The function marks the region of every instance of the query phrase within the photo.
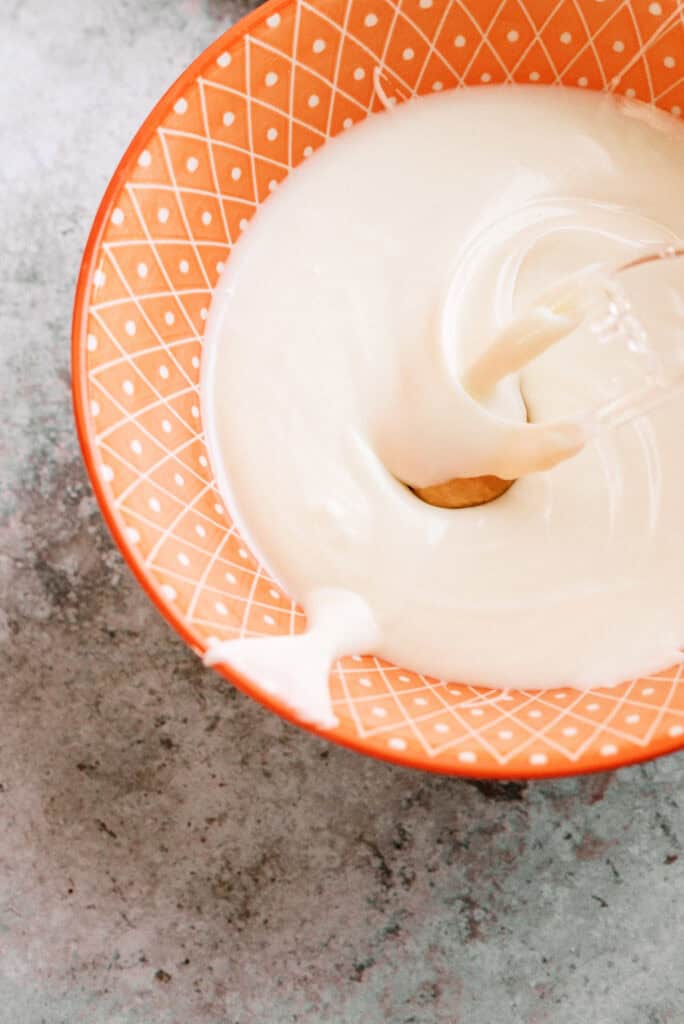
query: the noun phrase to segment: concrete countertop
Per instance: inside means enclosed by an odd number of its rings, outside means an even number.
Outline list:
[[[542,784],[466,782],[400,770],[324,744],[276,718],[208,672],[159,618],[115,551],[90,492],[74,434],[69,393],[69,325],[78,262],[99,198],[130,136],[175,75],[249,5],[228,0],[4,0],[0,19],[3,80],[0,215],[0,400],[2,411],[0,487],[0,666],[0,1024],[493,1024],[670,1024],[684,1021],[684,756],[611,774]]]

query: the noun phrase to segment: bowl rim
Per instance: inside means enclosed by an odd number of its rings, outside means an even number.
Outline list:
[[[85,245],[76,282],[71,328],[71,349],[72,401],[77,435],[90,483],[107,526],[128,567],[157,610],[200,658],[205,648],[170,602],[162,595],[160,587],[147,571],[139,554],[127,540],[99,474],[88,413],[87,326],[95,263],[116,198],[135,163],[141,145],[159,124],[161,116],[197,77],[211,59],[238,43],[253,28],[275,14],[293,5],[297,0],[267,0],[220,35],[187,66],[158,100],[132,137],[116,167],[97,208]],[[285,704],[271,697],[244,673],[219,665],[213,669],[247,695],[286,721],[323,739],[377,760],[434,774],[475,779],[531,781],[594,774],[645,762],[684,749],[684,736],[652,740],[648,747],[598,762],[589,755],[580,765],[566,762],[541,766],[529,765],[524,771],[506,770],[505,766],[470,766],[464,763],[451,765],[435,764],[425,755],[407,753],[403,755],[369,747],[361,737],[344,736],[302,720]]]

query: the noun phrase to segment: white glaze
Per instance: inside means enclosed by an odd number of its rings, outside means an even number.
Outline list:
[[[508,688],[609,685],[671,665],[684,638],[684,494],[680,461],[684,403],[672,403],[600,438],[552,470],[523,477],[499,500],[481,508],[450,511],[427,507],[397,480],[421,486],[457,476],[492,472],[515,477],[578,450],[584,438],[573,421],[642,382],[645,360],[620,342],[600,346],[591,331],[580,329],[476,402],[460,379],[500,329],[561,277],[598,260],[616,263],[684,234],[684,130],[672,120],[605,97],[561,89],[487,87],[425,98],[369,120],[326,146],[287,178],[256,217],[228,263],[212,308],[203,367],[203,414],[217,477],[239,526],[275,577],[303,604],[312,626],[304,638],[222,643],[207,658],[232,664],[321,726],[334,724],[326,683],[328,664],[341,654],[368,651],[432,676]],[[531,419],[553,427],[527,426],[521,386]]]

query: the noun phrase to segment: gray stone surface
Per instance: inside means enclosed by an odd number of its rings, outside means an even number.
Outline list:
[[[3,78],[0,214],[1,315],[0,628],[0,1024],[492,1024],[661,1024],[684,1021],[684,758],[680,756],[610,775],[539,784],[477,784],[404,771],[333,748],[281,722],[204,670],[159,618],[122,563],[100,519],[80,461],[70,410],[68,341],[71,300],[81,249],[107,178],[136,126],[173,77],[245,7],[230,0],[2,0],[0,50]]]

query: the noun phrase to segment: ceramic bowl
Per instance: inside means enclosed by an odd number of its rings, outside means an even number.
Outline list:
[[[303,630],[304,614],[268,575],[236,531],[212,476],[205,446],[198,390],[203,334],[212,291],[245,226],[288,171],[333,137],[382,108],[373,90],[373,70],[379,66],[384,90],[401,101],[422,93],[511,81],[601,89],[621,75],[617,89],[679,115],[684,107],[684,24],[672,0],[271,0],[218,39],[178,79],[144,122],[117,168],[94,221],[78,281],[73,328],[73,383],[76,417],[85,460],[106,519],[131,568],[156,605],[199,656],[212,638],[281,634]],[[684,746],[684,688],[679,667],[611,689],[503,693],[424,677],[368,656],[339,660],[329,681],[340,726],[324,735],[364,753],[433,771],[488,777],[550,776],[612,768]],[[292,721],[289,709],[261,694],[251,679],[229,676],[236,685]]]

